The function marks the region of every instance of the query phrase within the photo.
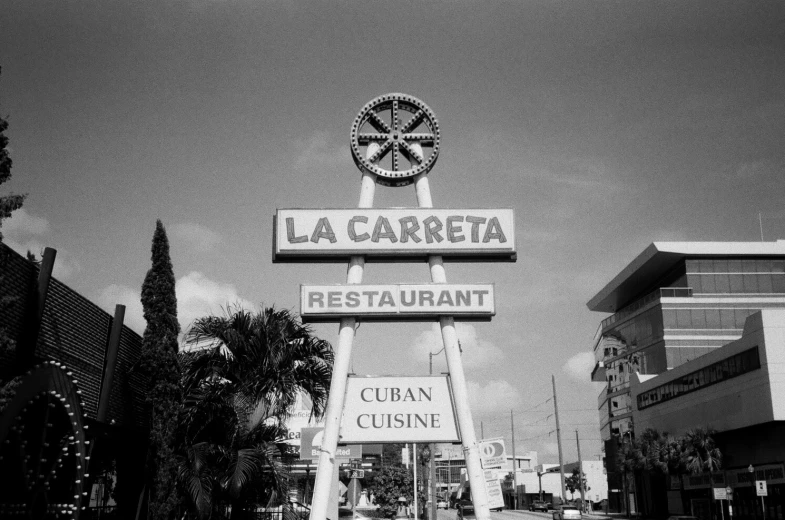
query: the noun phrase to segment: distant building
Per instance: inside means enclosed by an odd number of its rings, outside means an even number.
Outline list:
[[[462,445],[446,443],[436,443],[434,458],[436,469],[437,494],[445,496],[455,491],[461,483],[461,474],[466,472],[466,463]],[[537,452],[530,451],[514,457],[508,454],[506,464],[495,470],[497,475],[500,480],[512,472],[514,466],[519,476],[527,472],[533,472],[537,462]]]
[[[766,386],[764,375],[772,373],[772,366],[765,368],[768,359],[780,358],[785,350],[777,318],[785,307],[785,242],[680,242],[651,244],[587,303],[590,310],[613,313],[601,322],[592,344],[596,361],[591,380],[607,383],[598,398],[601,434],[604,443],[611,511],[623,511],[627,507],[648,514],[680,513],[681,508],[706,517],[708,482],[702,494],[689,489],[701,479],[669,479],[661,501],[651,496],[657,486],[647,481],[632,481],[625,498],[622,474],[614,465],[618,445],[649,426],[676,435],[692,427],[711,427],[721,432],[717,437],[729,456],[724,465],[733,475],[750,464],[769,464],[785,460],[785,454],[765,442],[758,444],[757,437],[779,433],[777,386]],[[735,518],[756,515],[751,505],[749,511],[734,510]],[[742,380],[754,385],[756,390],[738,388]],[[783,510],[776,500],[768,500],[776,512]],[[776,492],[785,481],[771,480]],[[727,400],[716,399],[717,394],[728,393]],[[742,449],[743,442],[756,448]]]

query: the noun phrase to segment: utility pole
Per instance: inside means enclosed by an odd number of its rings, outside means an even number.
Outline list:
[[[575,432],[576,436],[577,449],[579,470],[579,479],[581,498],[581,503],[585,511],[585,494],[583,474],[582,467],[582,463],[580,447],[580,443],[578,434],[578,430],[576,428]]]
[[[552,376],[553,398],[555,415],[557,439],[560,472],[561,490],[561,500],[564,501],[566,497],[566,492],[564,472],[564,466],[562,452],[562,447],[557,399],[555,380],[555,376],[553,374]]]
[[[414,480],[413,487],[414,485],[413,492],[414,520],[418,520],[419,516],[418,484],[417,469],[418,462],[417,451],[417,443],[412,443],[413,451],[413,482]]]
[[[484,439],[484,426],[482,420],[481,423],[481,439]]]
[[[513,509],[517,509],[517,501],[518,497],[517,492],[517,476],[516,459],[515,436],[513,413],[512,408],[510,412],[512,438],[513,470]]]

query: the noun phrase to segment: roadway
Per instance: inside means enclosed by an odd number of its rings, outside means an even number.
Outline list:
[[[498,512],[491,511],[491,520],[552,520],[553,516],[553,512],[543,513],[545,512],[531,512],[527,510],[507,510],[505,509]],[[446,510],[437,510],[437,520],[457,520],[457,510],[452,509]],[[611,517],[600,512],[596,512],[592,514],[582,514],[582,520],[610,520]]]
[[[491,520],[552,520],[552,513],[534,512],[523,510],[503,510],[499,511],[491,511]],[[453,509],[446,510],[437,510],[437,520],[457,520],[457,510]]]

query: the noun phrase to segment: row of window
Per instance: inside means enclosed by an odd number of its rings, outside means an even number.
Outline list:
[[[760,310],[759,308],[751,309],[747,308],[737,309],[698,308],[700,309],[662,309],[663,323],[664,329],[743,329],[747,317]]]
[[[678,379],[637,395],[637,406],[640,410],[694,391],[741,375],[761,367],[757,346],[686,375]]]
[[[785,293],[785,273],[769,273],[735,274],[724,273],[716,274],[692,273],[687,276],[689,286],[691,286],[694,294],[780,294]]]
[[[687,274],[696,273],[785,273],[785,260],[781,259],[689,259],[685,261],[686,267]]]
[[[653,337],[662,337],[662,316],[660,308],[655,307],[639,315],[619,326],[602,334],[616,339],[616,345],[610,345],[616,347],[621,351],[632,349],[646,344],[650,342]]]

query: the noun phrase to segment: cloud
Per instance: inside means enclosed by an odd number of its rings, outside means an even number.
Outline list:
[[[522,402],[522,397],[517,389],[505,380],[498,380],[490,380],[483,386],[479,383],[472,381],[467,382],[470,405],[472,410],[482,410],[483,414],[501,413],[520,406]]]
[[[572,356],[562,367],[563,371],[574,380],[586,383],[586,382],[590,382],[590,376],[595,364],[594,356],[592,352],[581,352]]]
[[[234,285],[217,282],[208,278],[200,272],[193,271],[177,280],[176,285],[176,290],[178,302],[178,319],[184,332],[196,319],[210,314],[219,315],[223,314],[223,309],[228,305],[239,305],[244,308],[251,309],[255,307],[253,303],[240,297]]]
[[[123,285],[112,284],[104,289],[99,295],[97,299],[97,303],[110,314],[114,314],[114,309],[115,305],[120,304],[126,306],[124,317],[124,324],[139,334],[143,334],[146,324],[144,319],[140,295],[139,291]]]
[[[179,224],[174,224],[171,228],[172,235],[176,238],[203,252],[213,251],[221,241],[220,235],[206,227],[196,223],[181,223]]]
[[[764,160],[759,160],[757,161],[745,162],[736,166],[735,173],[738,178],[749,180],[763,177],[772,170],[774,169],[772,164]]]
[[[178,319],[183,333],[198,318],[211,314],[222,315],[225,306],[238,304],[243,307],[250,309],[255,307],[251,302],[240,297],[234,286],[230,284],[225,284],[209,279],[201,273],[194,271],[177,280],[175,289],[177,297]],[[124,323],[139,334],[143,333],[146,326],[141,302],[140,291],[126,286],[113,284],[105,288],[98,296],[97,303],[108,312],[113,313],[115,304],[121,304],[126,306],[125,318]]]
[[[27,212],[25,208],[20,208],[12,213],[12,216],[3,222],[3,233],[11,237],[17,237],[33,235],[40,235],[48,233],[50,230],[48,220],[42,217],[33,216]]]
[[[47,236],[52,232],[47,218],[31,215],[24,207],[12,212],[12,216],[4,221],[2,229],[5,243],[19,254],[24,255],[29,251],[40,258],[50,238]],[[53,273],[54,277],[60,280],[65,280],[69,278],[75,273],[82,269],[76,257],[66,250],[61,248],[56,248],[57,252]]]
[[[297,150],[294,165],[299,169],[313,169],[320,170],[330,166],[341,166],[346,165],[347,159],[350,155],[348,146],[344,144],[340,145],[334,140],[330,138],[330,134],[322,131],[317,131],[306,140],[300,139],[295,140],[295,145]]]
[[[556,442],[547,442],[542,444],[543,450],[547,455],[557,455],[558,453],[558,443]]]
[[[476,329],[472,324],[464,323],[456,323],[456,329],[462,352],[462,363],[465,369],[476,369],[489,368],[497,365],[504,360],[505,355],[501,348],[486,340],[480,339]],[[409,349],[411,353],[410,359],[420,364],[427,358],[429,352],[438,352],[443,345],[439,323],[433,323],[430,329],[419,334],[414,340]]]

